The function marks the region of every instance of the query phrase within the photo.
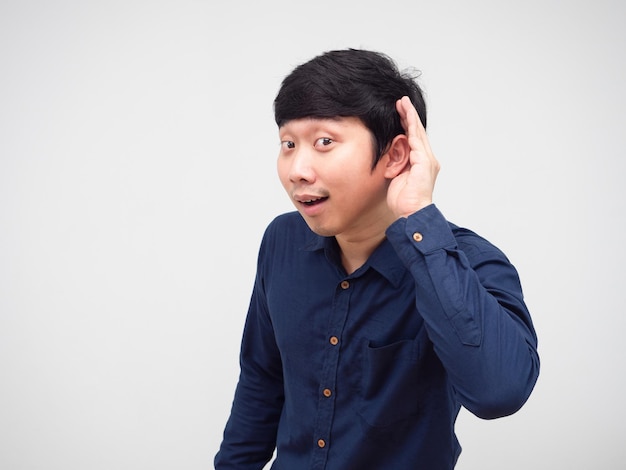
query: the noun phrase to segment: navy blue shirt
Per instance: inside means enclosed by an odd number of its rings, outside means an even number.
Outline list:
[[[406,218],[399,219],[388,228],[385,239],[362,267],[348,275],[343,268],[336,239],[315,235],[297,212],[279,216],[268,226],[259,251],[257,274],[243,336],[240,359],[241,371],[231,412],[215,462],[215,469],[262,469],[277,449],[272,470],[453,469],[461,450],[453,427],[461,405],[479,417],[490,419],[515,413],[529,397],[540,371],[536,336],[523,296],[517,272],[501,251],[475,233],[448,223],[434,204]]]

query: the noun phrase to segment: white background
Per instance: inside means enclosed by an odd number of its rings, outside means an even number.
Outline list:
[[[462,448],[459,470],[520,469],[622,469],[626,460],[625,428],[624,264],[625,171],[626,125],[626,4],[618,0],[439,1],[229,1],[0,1],[0,468],[4,470],[208,469],[219,444],[237,378],[239,342],[254,273],[258,245],[265,226],[274,216],[291,208],[274,172],[278,143],[271,105],[281,80],[296,65],[330,48],[359,47],[387,52],[402,66],[419,68],[429,107],[429,135],[442,167],[435,196],[438,206],[451,221],[475,230],[503,249],[518,268],[539,336],[542,371],[533,396],[516,416],[484,422],[463,411],[457,425]]]

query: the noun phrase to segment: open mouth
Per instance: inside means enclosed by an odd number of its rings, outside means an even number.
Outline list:
[[[299,201],[301,203],[307,206],[313,206],[319,204],[329,198],[326,197],[319,197],[321,198],[317,198]]]

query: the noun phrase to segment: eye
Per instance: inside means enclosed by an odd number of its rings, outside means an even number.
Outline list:
[[[291,149],[295,148],[295,143],[292,141],[288,141],[288,140],[286,141],[281,141],[281,145],[283,149]]]
[[[325,147],[331,145],[334,141],[330,138],[326,137],[322,137],[322,138],[317,139],[315,143],[315,147],[319,147],[320,146]]]

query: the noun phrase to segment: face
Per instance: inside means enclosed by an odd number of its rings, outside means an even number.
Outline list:
[[[383,159],[372,169],[374,154],[373,136],[367,127],[357,118],[319,119],[302,118],[289,121],[279,129],[281,145],[277,167],[280,180],[296,208],[302,215],[311,229],[319,235],[358,240],[374,231],[384,230],[388,226],[386,200],[387,180],[384,175]]]

